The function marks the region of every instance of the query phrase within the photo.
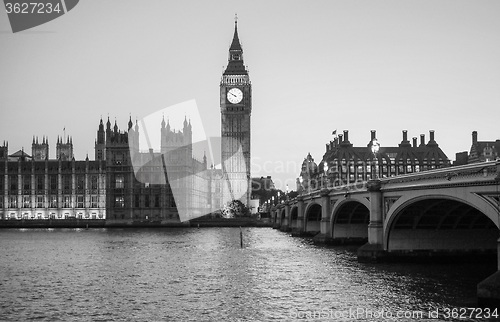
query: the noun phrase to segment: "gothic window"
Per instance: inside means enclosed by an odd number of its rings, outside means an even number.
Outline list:
[[[98,177],[96,175],[92,175],[91,178],[91,189],[96,190],[98,189]]]
[[[50,200],[49,205],[52,208],[56,208],[58,207],[57,202],[57,196],[53,195],[51,195],[49,200]]]
[[[71,175],[66,174],[68,175],[63,175],[63,191],[64,189],[65,193],[69,193],[68,191],[72,190],[71,189]]]
[[[149,195],[145,195],[145,207],[150,207],[150,199]]]
[[[77,208],[84,208],[84,197],[82,196],[77,196]]]
[[[155,207],[158,207],[156,208],[160,207],[160,197],[159,195],[155,195]]]
[[[58,177],[57,175],[50,175],[50,190],[56,190],[58,189],[58,185],[57,181]]]
[[[30,208],[31,206],[31,197],[29,196],[23,196],[23,208]]]
[[[116,196],[115,199],[115,207],[120,208],[124,208],[125,204],[124,203],[124,197],[122,196]]]
[[[9,208],[17,208],[17,196],[10,196],[9,199]]]
[[[31,184],[31,175],[24,175],[23,178],[23,186],[24,194],[30,194]]]
[[[124,179],[123,175],[117,175],[115,178],[115,188],[119,188],[120,189],[124,188]]]
[[[42,208],[44,207],[43,202],[44,204],[44,197],[42,196],[38,196],[36,197],[37,199],[37,203],[36,207],[38,208]]]
[[[123,155],[121,154],[116,154],[115,157],[115,164],[117,165],[121,165],[123,162]]]
[[[135,200],[134,207],[139,208],[140,206],[140,195],[135,195]]]
[[[78,175],[77,178],[77,188],[78,190],[82,190],[85,189],[85,176],[83,175]]]
[[[37,175],[36,178],[36,187],[38,191],[43,191],[44,189],[44,175]]]
[[[91,196],[91,208],[97,208],[98,206],[98,196]]]
[[[63,208],[71,208],[71,196],[64,196],[63,199]]]

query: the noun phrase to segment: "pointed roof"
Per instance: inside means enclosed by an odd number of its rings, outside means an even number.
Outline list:
[[[231,45],[229,49],[229,59],[228,64],[225,71],[224,71],[223,75],[248,75],[248,71],[245,68],[242,55],[243,51],[239,40],[237,28],[237,18],[235,18],[235,26],[233,39]]]
[[[235,20],[235,28],[232,42],[229,50],[232,51],[242,51],[242,48],[239,39],[237,29],[237,20]]]
[[[20,150],[18,150],[18,151],[8,156],[11,157],[15,158],[24,157],[31,158],[31,156],[25,152],[24,153],[24,149]]]

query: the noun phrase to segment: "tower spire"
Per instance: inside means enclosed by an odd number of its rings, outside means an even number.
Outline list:
[[[237,24],[238,18],[235,14],[235,23],[233,39],[229,49],[229,55],[228,64],[226,69],[223,74],[226,75],[249,75],[244,65],[243,60],[243,50],[241,46],[238,34]]]
[[[235,26],[233,38],[230,48],[230,51],[235,50],[242,51],[242,48],[239,40],[237,26],[237,22],[238,18],[236,13],[235,16]]]

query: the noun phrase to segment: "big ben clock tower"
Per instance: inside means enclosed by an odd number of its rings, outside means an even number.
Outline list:
[[[248,73],[243,62],[243,51],[238,37],[237,26],[237,18],[235,18],[235,27],[233,39],[229,51],[228,64],[222,76],[220,87],[221,125],[221,151],[223,176],[222,195],[224,205],[233,200],[239,200],[248,207],[250,198],[250,136],[251,130],[250,126],[251,104],[251,84]]]

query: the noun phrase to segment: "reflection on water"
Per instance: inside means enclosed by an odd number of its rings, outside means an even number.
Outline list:
[[[291,320],[295,317],[307,317],[308,312],[325,312],[346,311],[360,308],[374,311],[383,309],[389,312],[409,310],[426,312],[438,308],[469,307],[475,305],[476,284],[494,272],[495,266],[482,265],[378,264],[363,264],[356,261],[356,247],[315,247],[308,239],[292,238],[287,234],[267,228],[243,228],[245,248],[240,249],[239,228],[176,229],[98,229],[92,230],[58,229],[0,230],[0,320],[20,320],[37,319],[69,321],[78,320],[114,321],[119,320],[150,321],[246,321]]]

